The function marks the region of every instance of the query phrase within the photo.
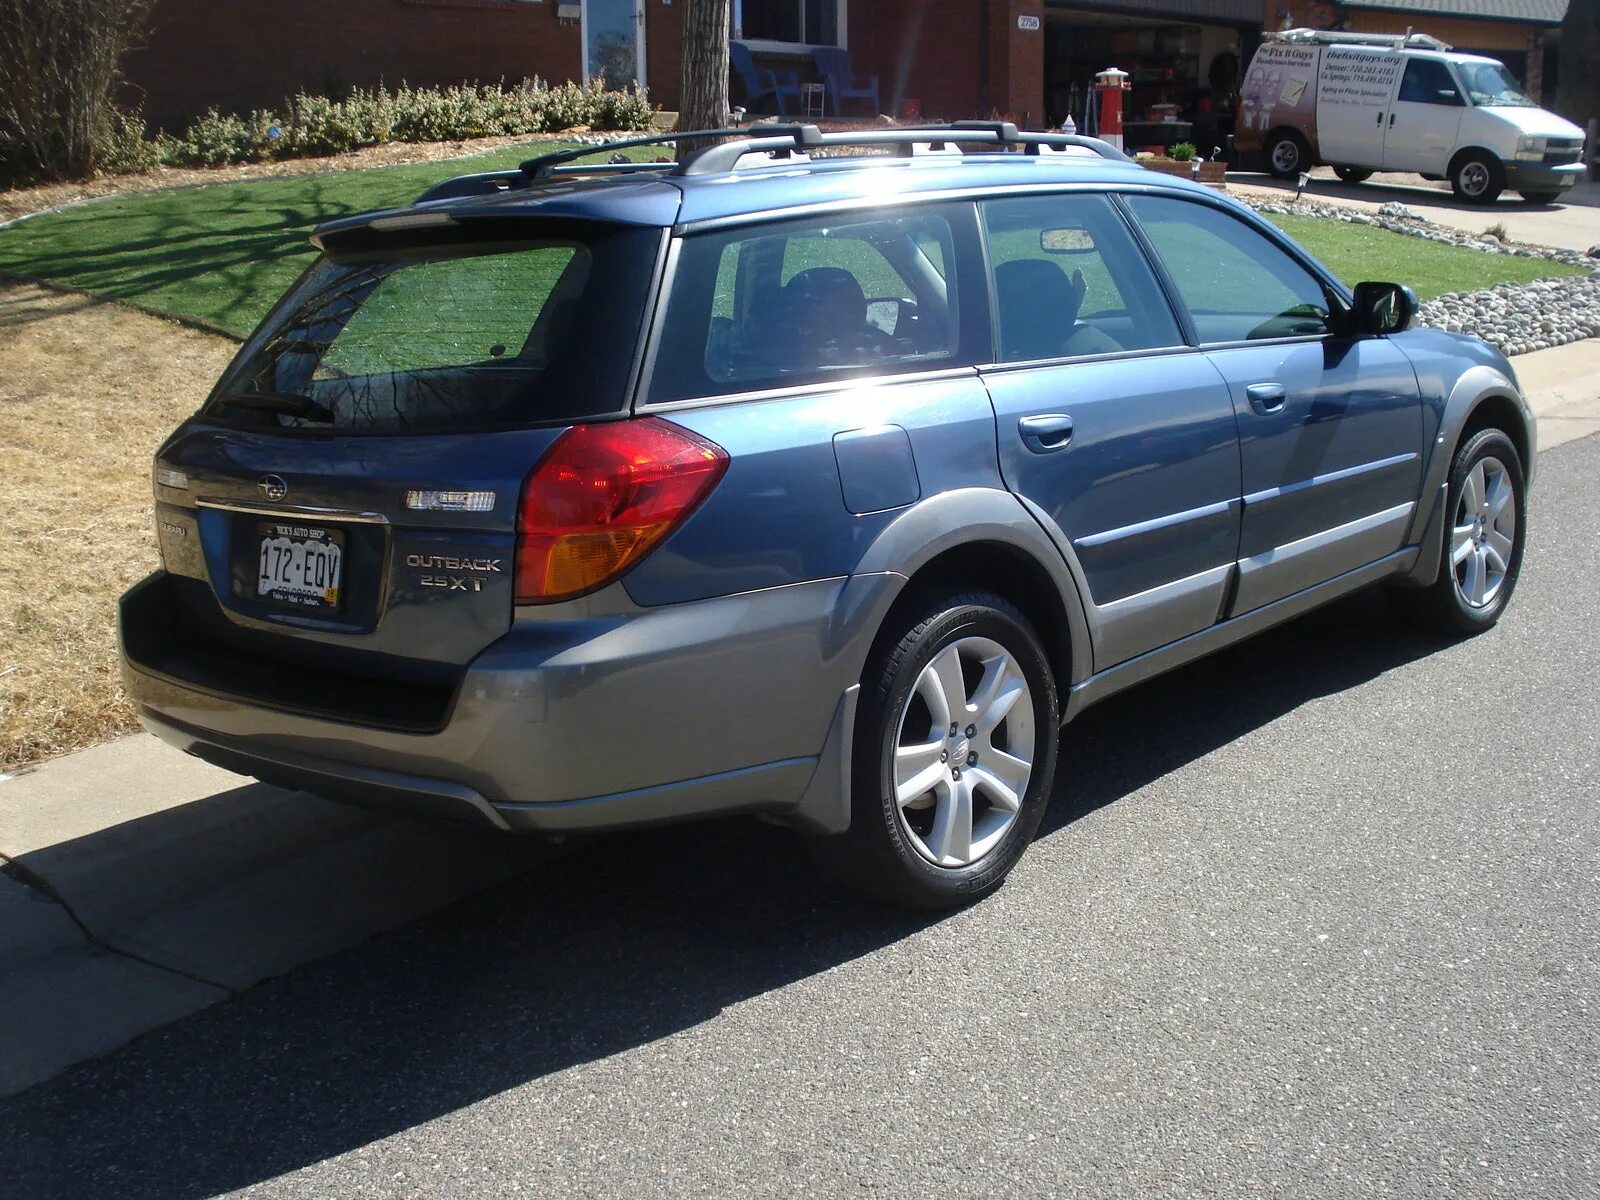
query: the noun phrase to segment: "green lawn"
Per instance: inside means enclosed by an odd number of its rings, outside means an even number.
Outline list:
[[[1375,227],[1311,217],[1273,214],[1267,217],[1349,284],[1364,281],[1400,282],[1412,286],[1423,301],[1448,292],[1466,292],[1484,289],[1502,282],[1525,282],[1533,279],[1586,274],[1585,270],[1550,261],[1492,254],[1396,234]]]
[[[504,169],[534,154],[566,148],[558,144],[540,143],[469,158],[399,167],[222,184],[126,196],[28,220],[0,231],[0,271],[44,278],[69,287],[140,304],[177,315],[200,318],[244,336],[315,255],[306,238],[313,227],[326,220],[370,210],[405,205],[432,184],[457,174]]]
[[[0,231],[0,271],[41,277],[66,286],[210,322],[242,335],[250,329],[311,258],[306,235],[319,222],[343,215],[407,203],[430,184],[457,173],[505,168],[526,156],[533,149],[513,147],[488,155],[429,164],[215,185],[123,197],[29,220]],[[1402,237],[1373,227],[1282,215],[1275,221],[1345,280],[1393,279],[1413,285],[1424,299],[1448,291],[1471,291],[1497,282],[1582,272],[1556,263],[1494,255]]]

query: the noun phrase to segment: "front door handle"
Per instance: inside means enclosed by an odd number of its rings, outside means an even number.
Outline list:
[[[1245,390],[1251,406],[1259,415],[1267,415],[1283,411],[1286,400],[1286,390],[1283,385],[1276,383],[1259,383],[1249,385]]]
[[[1065,448],[1070,442],[1073,432],[1073,422],[1071,416],[1064,414],[1045,414],[1020,418],[1018,422],[1019,433],[1025,445],[1035,453],[1047,453]]]

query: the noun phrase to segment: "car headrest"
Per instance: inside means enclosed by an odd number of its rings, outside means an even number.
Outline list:
[[[1020,259],[998,265],[994,271],[1002,357],[1009,361],[1057,356],[1074,327],[1086,288],[1081,271],[1069,279],[1056,264],[1042,259]]]

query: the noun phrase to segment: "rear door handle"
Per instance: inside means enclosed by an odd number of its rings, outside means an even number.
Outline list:
[[[1259,415],[1268,415],[1282,411],[1286,401],[1286,390],[1283,385],[1276,383],[1259,383],[1246,386],[1246,393],[1251,406]]]
[[[1019,418],[1018,424],[1019,433],[1025,445],[1035,453],[1048,453],[1065,448],[1070,442],[1073,432],[1073,420],[1068,414],[1043,414]]]

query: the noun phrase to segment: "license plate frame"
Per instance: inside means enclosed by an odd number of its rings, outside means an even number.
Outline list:
[[[260,521],[254,525],[256,553],[254,600],[278,609],[303,613],[338,614],[345,600],[346,538],[343,530],[288,520]]]

